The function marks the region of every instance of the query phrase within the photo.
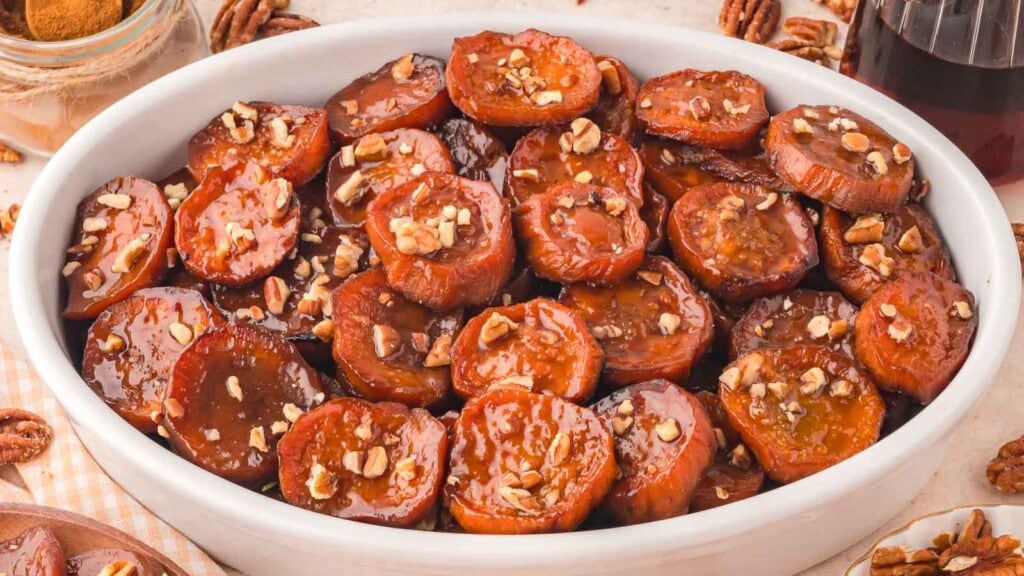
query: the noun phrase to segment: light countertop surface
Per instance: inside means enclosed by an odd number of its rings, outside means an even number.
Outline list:
[[[844,552],[805,572],[801,576],[833,576],[841,574],[879,538],[920,515],[965,505],[1008,503],[1024,504],[1024,496],[1008,496],[995,491],[987,482],[984,471],[989,460],[1004,442],[1024,433],[1024,403],[1020,399],[1020,372],[1024,367],[1024,322],[1019,321],[1013,343],[990,391],[960,428],[946,461],[921,494],[876,531]],[[652,21],[717,32],[717,19],[720,3],[716,0],[589,0],[579,6],[572,0],[363,0],[359,2],[339,2],[335,0],[293,0],[290,11],[312,17],[323,24],[382,16],[461,11],[510,11],[525,10],[594,15]],[[29,158],[19,165],[0,164],[0,208],[23,200],[35,176],[46,161],[40,158]],[[0,284],[0,337],[23,356],[23,349],[13,325],[5,273]],[[1024,221],[1024,183],[997,190],[1011,221]],[[784,16],[801,15],[833,19],[828,11],[808,0],[783,0]],[[219,4],[217,0],[195,0],[206,24],[211,22]],[[10,241],[0,239],[0,269],[6,270]]]

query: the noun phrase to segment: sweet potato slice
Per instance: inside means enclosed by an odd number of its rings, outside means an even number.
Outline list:
[[[498,389],[468,402],[456,424],[450,459],[450,473],[445,485],[445,502],[461,528],[474,533],[516,534],[570,531],[578,526],[606,495],[616,476],[613,441],[611,435],[593,412],[560,399],[516,389]]]
[[[866,372],[849,356],[816,346],[794,346],[789,348],[754,351],[728,365],[720,377],[719,398],[731,423],[772,480],[782,483],[792,482],[820,471],[852,456],[874,444],[878,439],[885,411],[884,402]]]
[[[396,527],[410,527],[424,519],[438,501],[445,472],[448,438],[444,425],[424,410],[388,402],[374,404],[357,398],[340,398],[328,402],[299,418],[278,444],[281,492],[287,502],[317,512],[343,518]]]
[[[255,162],[236,163],[227,168],[213,167],[199,186],[182,203],[175,216],[175,244],[187,269],[196,276],[207,281],[234,286],[243,285],[268,275],[295,247],[299,234],[301,216],[299,203],[289,182],[281,178],[274,178]]]
[[[639,209],[643,204],[643,166],[637,153],[623,137],[610,133],[604,133],[591,121],[584,118],[573,122],[571,126],[555,126],[538,128],[519,140],[509,159],[508,170],[505,181],[505,194],[517,207],[532,196],[543,193],[560,184],[574,181],[618,190],[626,195]]]
[[[640,87],[636,112],[640,126],[649,134],[682,141],[690,144],[712,148],[736,150],[745,148],[753,142],[758,132],[769,119],[763,87],[755,78],[733,71],[701,71],[689,69],[675,72],[649,80]]]
[[[742,317],[734,326],[731,333],[730,357],[734,359],[752,351],[767,348],[783,348],[795,345],[820,345],[852,357],[853,324],[858,308],[837,292],[800,289],[754,301]]]
[[[75,239],[67,251],[68,259],[63,271],[68,290],[67,304],[63,312],[64,318],[77,320],[94,318],[111,305],[124,299],[138,289],[158,285],[167,273],[167,250],[171,247],[173,212],[164,195],[156,185],[140,178],[124,177],[112,180],[85,198],[79,205],[73,232]]]
[[[362,227],[365,222],[367,205],[375,198],[391,189],[402,185],[427,171],[453,173],[455,169],[447,149],[438,137],[426,131],[415,129],[398,129],[377,134],[372,134],[344,147],[329,162],[326,185],[326,201],[336,225],[354,228]]]
[[[514,220],[517,238],[522,246],[524,255],[539,277],[562,283],[589,282],[600,285],[611,285],[635,272],[642,262],[649,235],[647,228],[640,216],[636,206],[622,193],[614,189],[575,182],[567,182],[541,194],[532,196],[517,209]]]
[[[593,394],[600,373],[602,356],[601,348],[588,329],[582,318],[572,311],[549,300],[539,298],[521,304],[487,309],[467,322],[452,348],[452,374],[454,390],[462,397],[467,399],[483,395],[493,385],[514,384],[543,394],[557,396],[573,402],[583,402]]]
[[[949,280],[955,280],[955,273],[943,241],[935,224],[924,208],[917,204],[908,203],[889,214],[867,214],[855,218],[828,206],[824,208],[819,233],[823,265],[828,279],[835,283],[843,293],[856,302],[863,302],[887,282],[905,273],[931,271]]]
[[[688,280],[669,259],[661,257],[648,257],[635,274],[610,287],[598,287],[581,284],[568,285],[563,290],[558,302],[580,314],[599,341],[604,351],[603,381],[615,388],[660,377],[681,384],[686,381],[692,368],[710,348],[713,337],[713,319],[708,305]]]
[[[910,150],[870,120],[848,110],[834,106],[799,106],[772,118],[764,142],[769,163],[775,172],[798,192],[849,213],[894,212],[906,199],[914,179],[915,163]]]
[[[717,441],[717,451],[714,461],[694,490],[690,506],[691,510],[698,511],[713,508],[754,496],[759,493],[764,483],[765,475],[757,461],[742,442],[742,438],[732,427],[717,395],[704,389],[694,394],[704,407],[711,421]]]
[[[435,131],[450,151],[457,175],[474,180],[490,181],[498,191],[503,189],[508,157],[508,151],[504,143],[487,128],[471,120],[463,118],[454,118],[446,121]]]
[[[790,195],[755,186],[731,183],[717,183],[694,189],[674,205],[669,217],[669,239],[677,262],[706,289],[725,301],[740,302],[792,289],[818,261],[817,245],[813,227],[799,203]]]
[[[658,192],[664,196],[673,204],[681,198],[691,189],[701,185],[722,182],[728,180],[701,166],[705,155],[698,149],[675,141],[663,139],[651,139],[643,142],[637,150],[644,166],[646,181]]]
[[[512,217],[507,203],[489,182],[476,181],[449,174],[431,172],[378,196],[368,207],[366,228],[372,247],[383,263],[390,285],[411,299],[434,309],[446,309],[487,304],[497,295],[510,276],[515,262],[515,246],[512,235]]]
[[[856,355],[883,388],[908,395],[927,405],[945,389],[967,357],[971,340],[977,327],[976,307],[973,294],[958,285],[931,272],[916,272],[903,275],[879,288],[863,306],[854,326],[854,350]]]
[[[602,78],[601,92],[597,103],[587,116],[599,126],[602,131],[619,135],[631,143],[637,133],[635,110],[640,83],[623,62],[611,56],[596,56],[595,61]]]
[[[361,76],[332,96],[326,105],[332,137],[340,144],[349,144],[370,133],[378,133],[403,128],[427,129],[449,117],[454,111],[448,96],[444,71],[445,61],[429,56],[410,53],[385,64],[375,71]]]
[[[41,526],[37,526],[26,530],[14,538],[0,543],[0,574],[9,574],[13,576],[65,576],[66,572],[65,555],[61,544],[55,533],[48,528]]]
[[[592,406],[601,422],[614,436],[617,467],[621,472],[601,506],[601,514],[623,524],[634,524],[659,520],[685,514],[699,482],[713,461],[718,446],[711,422],[702,405],[692,394],[665,380],[653,380],[631,385],[612,394]]]
[[[451,345],[462,323],[462,311],[436,312],[407,299],[388,285],[383,269],[376,267],[351,278],[332,293],[335,329],[333,350],[343,385],[353,394],[375,401],[393,401],[416,407],[436,407],[442,405],[450,388]]]
[[[331,152],[325,109],[260,102],[236,102],[233,107],[217,117],[191,139],[188,146],[189,170],[196,181],[202,181],[211,168],[226,166],[242,161],[253,161],[264,167],[273,178],[284,178],[298,188],[310,181],[321,171]]]
[[[164,404],[164,424],[171,448],[182,457],[225,479],[250,488],[259,488],[277,478],[278,457],[276,448],[279,438],[299,415],[322,402],[325,392],[318,373],[309,367],[295,347],[270,331],[243,324],[227,324],[201,334],[178,358],[173,367]]]
[[[115,304],[103,312],[90,327],[83,358],[82,375],[89,387],[123,418],[144,433],[155,434],[163,412],[163,400],[173,364],[187,345],[208,329],[224,323],[224,317],[217,311],[196,291],[177,288],[150,288],[137,291],[128,298]]]
[[[446,74],[451,101],[467,116],[481,123],[498,126],[533,126],[566,123],[584,114],[597,103],[601,84],[601,76],[592,54],[568,37],[554,36],[532,29],[514,35],[488,31],[454,40]]]

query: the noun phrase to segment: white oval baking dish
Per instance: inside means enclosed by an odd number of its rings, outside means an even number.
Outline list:
[[[54,156],[35,184],[22,211],[11,254],[10,281],[18,328],[35,366],[70,415],[86,445],[108,473],[140,501],[221,560],[252,575],[403,574],[672,574],[792,574],[850,546],[907,504],[933,474],[945,454],[953,431],[988,387],[1013,335],[1020,295],[1020,268],[1007,218],[991,188],[963,154],[924,121],[885,96],[826,69],[774,51],[721,36],[649,23],[545,14],[450,14],[347,23],[262,41],[202,61],[141,89],[88,124]],[[187,138],[237,98],[320,105],[339,87],[388,60],[413,50],[446,58],[453,37],[490,29],[516,31],[532,26],[571,36],[595,52],[618,55],[642,78],[686,67],[742,70],[766,84],[770,108],[777,111],[799,104],[839,104],[873,119],[911,147],[934,189],[927,202],[948,243],[963,282],[978,297],[980,325],[971,355],[949,388],[917,417],[867,451],[810,478],[722,508],[649,524],[598,531],[528,536],[482,536],[398,530],[339,520],[292,507],[228,483],[174,456],[118,418],[84,384],[67,357],[61,335],[59,279],[77,201],[113,176],[131,174],[159,177],[183,164]]]

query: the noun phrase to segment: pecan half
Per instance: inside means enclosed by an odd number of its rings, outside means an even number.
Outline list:
[[[210,34],[210,49],[214,53],[242,45],[252,41],[261,27],[269,20],[274,9],[275,0],[224,0],[214,20]]]
[[[824,47],[833,45],[839,28],[835,23],[823,20],[801,17],[790,17],[785,20],[782,25],[784,31],[795,38],[813,46]]]
[[[274,12],[267,22],[260,28],[259,33],[264,37],[272,37],[292,32],[321,26],[318,22],[308,17],[296,14],[283,12]]]
[[[22,157],[20,153],[2,142],[0,142],[0,163],[18,163],[22,161]]]
[[[1013,223],[1012,228],[1022,266],[1024,268],[1024,223]]]
[[[12,408],[0,408],[0,465],[26,462],[41,454],[48,446],[52,438],[52,431],[48,424],[36,414],[23,410]]]
[[[815,3],[819,4],[823,4],[846,23],[850,23],[859,0],[814,0]]]
[[[810,45],[799,39],[792,38],[769,43],[767,47],[775,49],[827,67],[831,67],[831,62],[829,57],[824,48]]]
[[[722,7],[719,18],[719,27],[724,34],[760,44],[764,44],[774,33],[778,27],[781,16],[781,0],[725,0]]]
[[[1010,493],[1024,493],[1024,435],[1003,445],[996,456],[990,462],[986,470],[986,475],[989,481],[1000,491]],[[1017,240],[1018,250],[1024,249],[1024,230],[1019,230],[1020,225],[1014,224],[1014,231]]]

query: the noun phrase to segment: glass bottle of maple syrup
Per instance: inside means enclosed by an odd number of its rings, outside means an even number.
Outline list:
[[[1024,180],[1024,0],[863,0],[854,16],[840,70],[887,94],[916,112],[956,143],[994,185]]]

